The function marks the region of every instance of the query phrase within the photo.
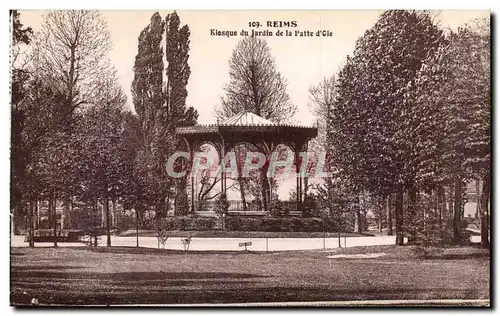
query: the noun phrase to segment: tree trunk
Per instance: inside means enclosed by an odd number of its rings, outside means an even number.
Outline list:
[[[64,197],[63,200],[63,206],[61,216],[61,229],[64,229],[69,228],[68,222],[69,224],[70,220],[70,198],[68,197]]]
[[[116,199],[112,199],[112,226],[114,227],[118,226],[117,223],[116,203]],[[168,205],[168,197],[167,200],[166,205]]]
[[[453,231],[452,226],[453,228],[453,215],[454,203],[453,184],[450,184],[449,187],[449,199],[448,204],[449,204],[447,212],[447,223],[450,233],[454,232]]]
[[[412,188],[409,190],[407,215],[408,222],[407,220],[407,225],[412,225],[410,224],[414,223],[417,218],[417,209],[416,211],[417,197],[418,193],[415,187],[410,187]],[[412,230],[409,230],[408,243],[411,244],[415,243],[416,239],[416,232],[414,229],[410,229]]]
[[[34,248],[34,214],[33,216],[35,209],[36,205],[36,201],[30,200],[29,211],[28,215],[29,223],[29,232],[28,236],[29,240],[29,246],[30,248]]]
[[[106,224],[107,242],[107,247],[111,247],[111,237],[110,228],[111,224],[110,222],[111,218],[110,217],[109,198],[107,197],[106,197],[104,199],[104,210],[106,218]]]
[[[362,228],[361,209],[359,193],[356,197],[356,232],[359,234],[363,233],[362,232]]]
[[[476,191],[476,209],[474,217],[475,219],[479,219],[480,206],[481,202],[480,200],[482,195],[480,187],[480,181],[481,180],[477,179],[475,181],[476,187],[475,185]]]
[[[195,199],[194,187],[195,185],[194,178],[192,175],[191,179],[191,183],[190,187],[191,193],[191,209],[190,209],[188,214],[189,214],[192,216],[196,215],[195,214],[197,200],[196,202]],[[161,214],[164,214],[164,216],[166,216],[166,212],[164,213],[163,213],[163,210]]]
[[[48,224],[47,222],[48,227],[46,228],[50,229],[53,228],[53,224],[52,203],[52,199],[49,195],[48,199],[47,212]]]
[[[387,235],[392,236],[393,234],[393,223],[392,219],[391,200],[391,195],[388,195],[387,198]]]
[[[35,212],[33,216],[34,216],[34,228],[35,230],[39,229],[39,214],[40,208],[39,203],[40,205],[40,201],[36,200],[35,207]]]
[[[97,229],[98,223],[97,223],[99,215],[99,208],[97,199],[96,198],[93,202],[94,214],[93,219],[93,223],[95,232],[93,238],[94,236],[94,246],[96,247],[98,246],[98,242],[97,233],[98,233]]]
[[[342,248],[341,243],[341,233],[339,228],[338,231],[338,247],[341,248]]]
[[[20,207],[17,204],[11,211],[11,219],[10,217],[11,223],[11,234],[12,236],[17,235],[18,226],[17,224],[17,220],[19,212]]]
[[[247,210],[247,204],[246,199],[245,188],[243,178],[243,164],[241,160],[241,151],[237,149],[235,150],[236,160],[236,164],[238,175],[238,180],[237,178],[239,188],[240,190],[240,194],[242,203],[243,211],[246,212]]]
[[[69,228],[75,228],[74,225],[75,225],[74,223],[78,221],[74,219],[74,212],[73,214],[74,208],[73,201],[73,197],[70,197],[69,200],[69,221],[68,219],[69,224]]]
[[[54,243],[54,247],[58,247],[57,240],[57,218],[56,205],[57,201],[56,196],[57,195],[53,194],[52,199],[52,221],[53,229]]]
[[[480,204],[481,230],[481,247],[486,249],[490,248],[489,237],[489,205],[490,183],[490,177],[489,173],[484,176],[483,180],[481,198]]]
[[[378,221],[378,232],[380,233],[382,232],[382,228],[384,207],[383,202],[385,201],[382,199],[378,198],[377,206],[378,212],[378,217],[377,215]]]
[[[367,219],[367,211],[363,209],[362,211],[361,209],[361,233],[366,230],[368,226]]]
[[[438,210],[439,214],[438,215],[438,222],[441,239],[444,239],[444,235],[443,218],[446,211],[446,207],[445,190],[443,186],[439,186],[437,190],[437,194]]]
[[[135,211],[136,215],[136,247],[139,247],[139,209],[136,207]]]
[[[273,195],[272,188],[272,179],[267,177],[266,176],[267,184],[267,188],[268,208],[270,211],[273,207],[273,199],[272,193]]]
[[[241,175],[239,175],[238,178],[238,184],[240,189],[240,193],[242,204],[243,211],[246,212],[247,210],[247,206],[245,190],[243,178],[242,180]]]
[[[397,193],[396,197],[395,206],[395,218],[396,240],[396,245],[403,245],[404,243],[404,237],[402,228],[403,226],[403,188],[400,188]]]
[[[263,202],[264,212],[268,212],[269,210],[268,208],[267,191],[268,184],[267,177],[265,169],[262,169],[261,174],[261,184],[262,188],[261,189],[261,193]]]
[[[462,198],[462,180],[457,176],[454,181],[454,194],[453,229],[453,239],[456,244],[460,244],[462,241],[461,232]]]
[[[104,228],[106,225],[106,210],[104,204],[103,204],[101,209],[100,210],[100,215],[101,219],[100,226]]]
[[[304,174],[303,179],[303,186],[301,190],[303,191],[302,194],[302,201],[305,202],[307,198],[308,194],[309,184],[309,180],[308,182],[309,177]]]

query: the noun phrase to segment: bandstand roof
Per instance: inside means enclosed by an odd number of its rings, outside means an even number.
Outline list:
[[[262,125],[277,125],[277,124],[273,122],[255,114],[251,112],[244,111],[242,112],[237,114],[232,117],[229,118],[220,123],[220,125],[241,126]]]
[[[244,132],[249,132],[253,131],[261,133],[280,133],[288,131],[289,132],[305,132],[311,137],[317,136],[317,127],[291,124],[281,124],[273,122],[251,112],[243,111],[217,124],[197,125],[185,127],[180,127],[176,128],[176,133],[179,135],[206,134],[226,132],[234,133],[239,131]]]
[[[214,144],[224,142],[228,149],[240,142],[253,143],[264,142],[268,144],[274,144],[279,143],[290,144],[294,148],[299,148],[310,139],[317,136],[317,127],[288,124],[282,124],[276,123],[250,112],[245,111],[237,114],[217,124],[199,125],[176,128],[176,134],[184,139],[192,145],[207,142]]]
[[[295,161],[294,163],[297,174],[300,169],[302,159],[299,153],[307,149],[308,140],[317,136],[318,131],[317,127],[275,123],[251,112],[243,111],[217,124],[180,127],[176,128],[176,133],[183,142],[189,152],[189,160],[194,162],[195,152],[204,144],[211,144],[217,150],[219,161],[223,161],[224,157],[240,144],[245,144],[250,145],[260,152],[266,155],[266,162],[272,155],[278,146],[282,144],[288,146],[294,153]],[[301,205],[302,189],[302,181],[300,177],[297,178],[297,210],[299,210]],[[224,171],[221,175],[221,179],[222,193],[227,191]],[[192,188],[191,193],[191,201],[192,213],[195,213],[195,202],[194,191]],[[191,177],[192,187],[194,189],[194,177]],[[264,211],[267,206],[265,197],[264,202]],[[191,164],[187,164],[188,169]]]

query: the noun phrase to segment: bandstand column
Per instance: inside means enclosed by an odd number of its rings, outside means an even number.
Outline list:
[[[301,180],[302,182],[301,176],[302,176],[300,172],[300,151],[296,149],[295,152],[295,161],[296,181],[296,208],[298,212],[300,210],[301,200]]]
[[[194,146],[190,146],[189,150],[190,158],[190,167],[191,187],[191,214],[193,215],[195,214],[195,210],[194,191],[194,175],[193,171],[194,151]]]
[[[219,160],[220,162],[221,174],[221,194],[226,194],[226,187],[227,189],[226,182],[225,165],[226,163],[225,158],[226,152],[225,147],[225,143],[224,139],[221,134],[220,153],[219,152],[220,158]]]

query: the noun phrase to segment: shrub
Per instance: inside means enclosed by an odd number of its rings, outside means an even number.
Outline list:
[[[274,201],[271,206],[271,211],[270,209],[269,214],[273,217],[280,217],[288,213],[289,211],[289,204],[288,204],[283,201],[277,200],[278,201]]]
[[[261,222],[261,231],[273,232],[277,232],[281,231],[281,218],[269,217],[265,217],[267,218],[263,218]]]
[[[318,232],[323,231],[323,223],[321,219],[319,218],[308,218],[306,230],[312,232]]]
[[[314,213],[318,208],[318,203],[315,196],[310,194],[309,194],[307,195],[306,195],[305,199],[302,205],[302,216],[306,218],[309,218],[315,215]]]
[[[230,231],[257,231],[261,230],[261,219],[252,218],[248,218],[237,216],[229,216],[231,217],[226,217],[226,229]]]
[[[413,246],[412,249],[413,253],[419,258],[427,259],[432,258],[437,258],[443,255],[444,249],[441,247],[429,247],[422,245],[416,245],[418,246]]]
[[[229,216],[231,217],[226,217],[225,228],[230,231],[237,231],[241,229],[241,220],[239,216]]]
[[[245,218],[245,219],[241,221],[241,225],[240,230],[247,231],[259,231],[261,228],[261,219],[255,218]]]
[[[197,217],[199,218],[194,218],[190,219],[188,227],[189,230],[203,231],[212,230],[214,229],[216,223],[216,219],[215,218],[201,217]]]
[[[277,232],[323,232],[324,230],[328,232],[336,232],[338,225],[334,220],[328,219],[325,222],[325,227],[323,227],[323,220],[319,218],[280,217],[263,217],[259,218],[235,216],[226,216],[225,221],[225,228],[229,231],[254,231]],[[184,216],[182,217],[167,217],[161,220],[161,229],[166,231],[175,230],[185,230],[206,231],[215,229],[217,220],[216,218],[204,217],[190,217]]]
[[[439,216],[439,211],[431,196],[425,195],[421,195],[420,197],[412,207],[408,209],[407,216],[408,220],[405,221],[404,227],[405,234],[408,239],[408,244],[412,244],[420,246],[424,249],[435,246],[444,244],[443,231],[444,233]]]
[[[214,210],[217,215],[222,216],[228,213],[229,205],[229,203],[227,197],[225,193],[221,193],[217,199],[214,207]]]
[[[292,218],[291,220],[290,227],[290,231],[309,231],[309,218],[304,219],[298,218]]]
[[[171,230],[187,230],[189,223],[192,219],[185,217],[174,217],[172,221]]]

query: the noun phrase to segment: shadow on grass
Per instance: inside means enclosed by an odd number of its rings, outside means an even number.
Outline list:
[[[71,248],[78,250],[88,250],[93,252],[102,253],[125,254],[236,254],[254,254],[267,253],[271,253],[273,252],[257,251],[231,250],[189,250],[189,251],[170,249],[159,249],[155,248],[135,247],[113,246],[111,247],[97,247],[91,248],[87,247]]]
[[[39,297],[40,304],[73,305],[77,304],[94,305],[133,304],[186,304],[209,303],[236,303],[253,302],[320,301],[361,300],[386,299],[426,299],[430,298],[439,299],[451,298],[474,299],[482,296],[481,291],[470,290],[431,288],[412,289],[404,288],[380,289],[342,289],[330,287],[252,287],[222,288],[226,284],[222,284],[218,289],[178,289],[166,288],[158,290],[132,290],[127,292],[105,293],[95,293],[91,292],[74,294],[70,294],[66,292],[57,292]],[[24,302],[23,295],[11,292],[11,301],[18,305],[30,305]]]
[[[476,259],[485,259],[490,258],[490,254],[488,253],[477,253],[475,254],[445,254],[427,257],[427,259],[434,260],[457,260]]]
[[[225,289],[230,288],[243,288],[259,282],[256,278],[261,278],[266,276],[247,273],[204,272],[131,272],[109,273],[87,272],[60,272],[50,271],[52,267],[34,266],[31,270],[27,267],[14,267],[11,272],[11,303],[15,305],[30,305],[31,300],[34,296],[43,304],[123,304],[160,303],[172,301],[190,302],[189,293],[193,293],[201,301],[205,301],[205,292],[208,287]],[[234,290],[226,292],[227,297],[234,295]],[[209,299],[216,299],[216,298],[209,295]],[[49,271],[39,271],[45,268]]]
[[[10,256],[13,257],[18,257],[25,256],[25,253],[21,252],[19,249],[15,248],[10,248]]]
[[[60,281],[83,280],[89,280],[93,279],[115,281],[127,281],[133,283],[137,281],[143,281],[152,280],[156,281],[163,280],[173,280],[177,279],[184,280],[211,279],[245,279],[263,277],[262,275],[246,273],[205,272],[165,272],[161,271],[155,272],[124,272],[110,273],[88,272],[65,272],[43,271],[45,270],[58,269],[48,266],[33,266],[29,267],[22,267],[22,270],[17,267],[13,267],[11,273],[11,278],[14,280],[41,278],[46,279],[56,279]],[[66,267],[62,267],[64,270]]]
[[[20,266],[16,265],[11,267],[11,272],[28,273],[32,272],[33,271],[37,271],[58,270],[79,269],[85,268],[85,266],[80,266],[60,265],[56,265],[24,266]]]
[[[375,282],[352,282],[334,279],[316,284],[304,284],[300,277],[285,280],[277,276],[250,273],[177,271],[172,272],[154,271],[122,272],[113,273],[88,271],[75,271],[72,265],[67,272],[65,266],[59,266],[63,271],[54,271],[51,266],[44,271],[44,265],[32,265],[19,267],[13,266],[11,274],[11,304],[30,306],[31,298],[37,298],[40,304],[67,305],[105,305],[128,304],[170,304],[225,303],[262,302],[354,300],[375,299],[439,299],[450,298],[467,299],[488,298],[489,289],[483,284],[476,283],[470,288],[465,289],[458,286],[445,285],[436,287],[427,282],[388,285]]]

